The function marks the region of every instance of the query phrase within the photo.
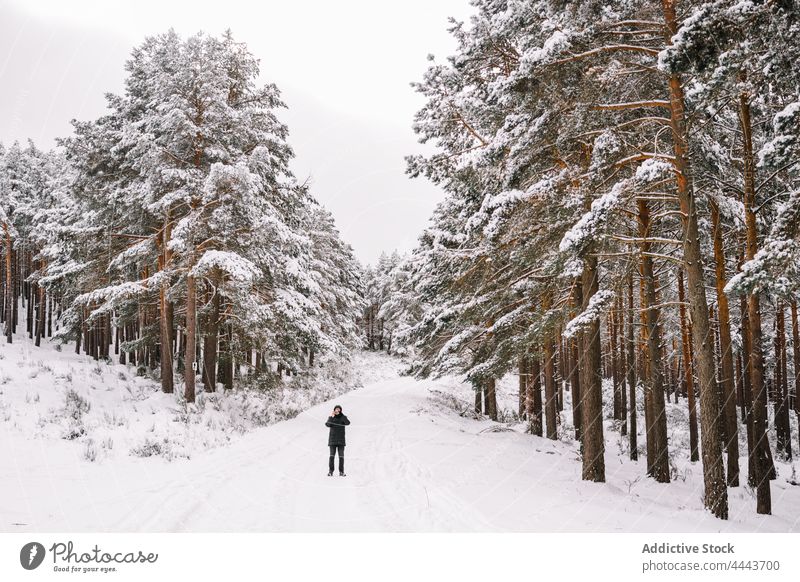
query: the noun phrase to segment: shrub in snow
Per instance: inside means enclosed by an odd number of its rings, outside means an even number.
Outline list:
[[[685,466],[683,470],[679,468],[675,461],[674,455],[671,454],[669,458],[670,472],[670,476],[672,481],[681,480],[679,481],[685,482],[689,477],[692,473],[690,466]]]
[[[519,419],[517,412],[505,408],[498,410],[498,422],[508,424],[513,423],[518,421]]]
[[[441,408],[458,412],[460,416],[467,416],[471,411],[474,415],[474,404],[468,402],[457,397],[456,395],[439,390],[430,390],[429,400],[435,405]]]
[[[107,425],[111,427],[116,427],[123,426],[127,425],[127,419],[123,416],[119,416],[113,411],[109,414],[107,411],[103,413],[104,420]]]
[[[575,443],[574,434],[574,426],[570,423],[562,423],[558,425],[558,432],[557,436],[559,441],[563,443],[570,444]]]
[[[72,440],[83,436],[86,432],[83,421],[83,416],[90,411],[91,407],[90,403],[74,390],[70,388],[65,395],[65,405],[62,412],[67,422],[66,428],[63,434],[63,439]]]
[[[169,439],[165,437],[161,439],[153,439],[146,437],[143,443],[130,449],[130,455],[141,457],[147,457],[160,456],[170,461],[176,458],[190,458],[189,454],[181,449],[175,447]]]
[[[83,456],[85,460],[92,462],[96,461],[97,457],[97,448],[93,439],[90,438],[85,441],[83,452]]]
[[[279,388],[282,384],[281,379],[278,375],[270,371],[268,372],[262,372],[250,377],[248,383],[248,387],[262,391],[270,391]]]
[[[49,365],[44,363],[44,362],[40,360],[38,361],[37,362],[37,366],[40,371],[43,371],[48,373],[52,373],[53,371],[52,367]]]
[[[161,455],[164,450],[164,448],[160,442],[146,437],[144,442],[140,445],[131,448],[131,455],[139,457],[148,457]]]

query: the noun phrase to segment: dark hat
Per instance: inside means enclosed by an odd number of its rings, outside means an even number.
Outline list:
[[[338,405],[335,405],[333,409],[335,410],[337,408],[341,410],[343,410],[341,406],[341,405],[336,404]]]

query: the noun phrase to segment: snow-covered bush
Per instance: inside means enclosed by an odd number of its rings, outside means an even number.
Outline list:
[[[63,434],[63,439],[72,440],[78,438],[84,435],[86,431],[83,420],[84,415],[88,413],[91,409],[91,404],[77,392],[73,389],[68,389],[65,395],[65,404],[61,412],[66,421],[67,425]]]
[[[93,439],[90,438],[84,443],[83,456],[84,459],[91,462],[95,462],[97,458],[98,452],[97,448]]]
[[[131,448],[130,453],[131,455],[144,458],[148,457],[159,456],[169,461],[179,458],[184,458],[189,459],[190,455],[180,443],[173,443],[170,439],[166,437],[159,439],[145,437],[145,439],[138,445]]]

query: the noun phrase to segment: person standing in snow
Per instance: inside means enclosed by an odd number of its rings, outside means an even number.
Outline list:
[[[339,459],[339,476],[346,476],[344,472],[344,448],[346,444],[345,439],[345,426],[350,424],[348,418],[343,414],[341,406],[336,405],[324,426],[330,427],[328,443],[330,450],[328,476],[332,476],[334,469],[334,456],[338,450]]]

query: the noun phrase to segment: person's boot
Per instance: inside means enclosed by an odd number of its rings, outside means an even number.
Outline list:
[[[342,471],[339,474],[339,476],[343,477],[347,475]]]
[[[327,475],[330,477],[331,476],[333,476],[333,471],[329,471]]]

